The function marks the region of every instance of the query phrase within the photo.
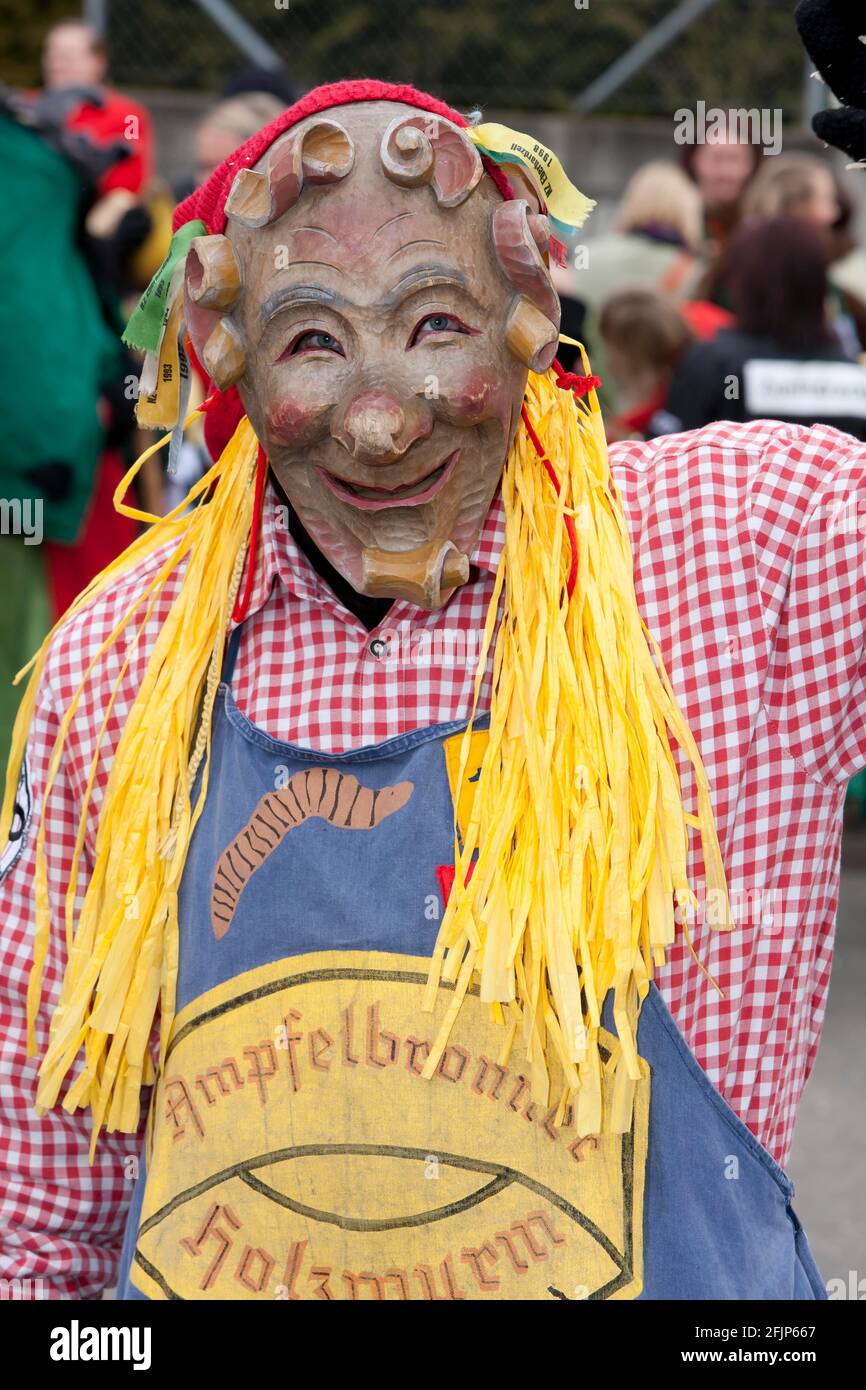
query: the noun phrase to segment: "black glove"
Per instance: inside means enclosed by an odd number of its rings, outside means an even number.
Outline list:
[[[92,272],[99,283],[110,285],[115,292],[124,293],[128,287],[127,282],[130,260],[147,239],[153,227],[153,220],[147,208],[136,204],[124,213],[111,233],[97,236],[85,235],[84,247]]]
[[[855,160],[866,160],[866,24],[866,5],[863,0],[800,0],[794,15],[801,38],[822,77],[842,104],[840,108],[820,112],[813,119],[813,129],[820,139],[843,151]]]

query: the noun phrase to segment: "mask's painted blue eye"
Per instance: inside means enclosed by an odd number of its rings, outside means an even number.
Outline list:
[[[334,352],[340,355],[344,355],[342,347],[338,340],[330,334],[320,329],[303,333],[291,346],[289,355],[295,355],[305,351],[313,350]]]
[[[458,317],[441,312],[426,316],[414,330],[409,346],[414,346],[417,342],[437,334],[446,333],[457,333],[468,334],[472,331]]]

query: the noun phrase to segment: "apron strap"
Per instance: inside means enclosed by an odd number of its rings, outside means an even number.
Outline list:
[[[235,627],[230,636],[227,644],[223,663],[221,679],[225,685],[230,686],[233,677],[240,641],[243,624],[241,623]]]

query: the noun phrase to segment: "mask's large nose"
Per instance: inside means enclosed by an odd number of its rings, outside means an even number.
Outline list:
[[[386,465],[394,462],[404,455],[415,442],[429,436],[432,430],[432,414],[425,400],[413,396],[400,399],[395,393],[382,389],[369,389],[350,399],[342,409],[336,412],[332,425],[332,433],[355,460],[374,465]]]

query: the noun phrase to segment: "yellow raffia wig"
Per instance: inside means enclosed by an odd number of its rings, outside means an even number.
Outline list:
[[[521,1034],[536,1099],[549,1102],[553,1058],[564,1081],[558,1110],[575,1098],[579,1133],[601,1129],[600,1007],[610,988],[622,1051],[614,1079],[615,1129],[628,1128],[633,1087],[640,1074],[635,1036],[639,1006],[675,932],[674,906],[695,903],[685,875],[689,827],[700,829],[708,887],[727,897],[705,772],[654,645],[637,610],[627,528],[610,476],[602,421],[594,391],[583,403],[546,376],[529,375],[525,403],[535,434],[560,481],[555,490],[526,428],[521,425],[503,472],[506,541],[487,618],[475,687],[476,701],[491,647],[494,655],[490,731],[467,834],[455,843],[455,879],[431,965],[424,1007],[430,1006],[440,978],[456,982],[452,1006],[424,1068],[431,1077],[472,979],[503,1025],[503,1058]],[[160,1050],[163,1055],[174,1015],[178,951],[177,893],[190,839],[206,795],[212,709],[232,610],[249,543],[258,442],[245,417],[219,460],[175,511],[160,519],[123,506],[118,500],[151,448],[124,479],[115,502],[125,513],[150,523],[149,529],[82,594],[70,612],[78,612],[132,566],[168,543],[164,562],[98,653],[141,629],[170,573],[183,565],[181,588],[157,640],[113,759],[98,828],[94,870],[75,922],[76,872],[66,894],[65,915],[69,958],[40,1073],[38,1106],[53,1107],[68,1073],[76,1074],[62,1102],[67,1111],[90,1106],[95,1130],[136,1130],[141,1086],[154,1080],[148,1045],[158,1003],[161,1011]],[[50,925],[43,815],[36,843],[36,939],[28,1002],[30,1053]],[[50,636],[38,654],[15,727],[0,833],[8,833],[17,778]],[[698,815],[685,812],[668,735],[677,741],[695,768]],[[51,761],[47,800],[76,706],[97,656],[62,721]],[[578,545],[576,582],[569,598],[565,579],[572,563],[565,516],[574,522]],[[461,749],[461,777],[469,758],[470,725]],[[76,847],[76,866],[84,841],[85,804]],[[202,764],[200,792],[191,805],[191,789]]]
[[[574,1100],[578,1134],[598,1133],[602,1126],[602,1071],[598,1043],[601,1005],[611,988],[621,1053],[614,1073],[613,1129],[629,1129],[634,1085],[641,1077],[636,1044],[637,1017],[655,966],[661,966],[675,933],[675,904],[684,915],[698,903],[687,881],[688,828],[700,830],[708,898],[719,904],[716,926],[731,927],[725,875],[711,808],[708,783],[694,739],[678,706],[659,651],[638,613],[626,520],[610,474],[604,430],[595,392],[579,403],[548,374],[529,376],[525,406],[534,434],[558,479],[556,494],[527,428],[520,429],[503,473],[506,545],[487,619],[475,687],[476,701],[491,645],[494,653],[490,730],[462,851],[455,838],[455,885],[440,927],[425,1002],[429,1008],[440,978],[456,983],[454,1000],[423,1069],[428,1078],[434,1073],[467,988],[477,978],[482,1001],[511,1016],[500,1060],[505,1065],[518,1032],[525,1046],[534,1100],[558,1106],[558,1122]],[[672,734],[694,767],[698,815],[686,813],[668,735]],[[570,515],[577,541],[577,577],[570,601],[564,579],[571,560],[564,521]],[[561,1094],[550,1096],[549,1058],[556,1057],[564,1083]],[[457,785],[462,786],[470,751],[471,723],[463,741]]]

